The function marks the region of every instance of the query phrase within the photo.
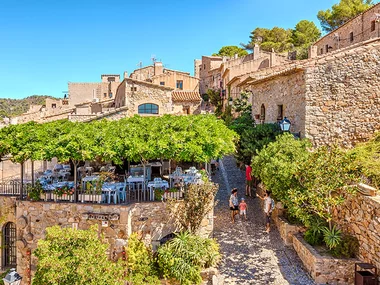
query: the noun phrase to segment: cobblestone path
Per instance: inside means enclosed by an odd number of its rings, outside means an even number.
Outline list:
[[[220,163],[219,169],[213,177],[214,182],[219,183],[220,187],[216,199],[219,200],[215,209],[214,230],[214,236],[221,246],[221,251],[223,255],[223,260],[219,268],[224,284],[234,284],[238,285],[249,284],[268,284],[281,285],[285,284],[304,285],[311,285],[315,284],[303,268],[302,263],[296,254],[293,248],[285,246],[275,226],[272,226],[269,234],[265,233],[264,220],[264,216],[259,204],[259,199],[247,197],[246,199],[248,206],[247,215],[248,221],[242,221],[238,217],[235,223],[231,223],[230,214],[228,203],[231,188],[238,187],[239,202],[245,193],[245,173],[236,167],[236,161],[231,157],[225,157]]]

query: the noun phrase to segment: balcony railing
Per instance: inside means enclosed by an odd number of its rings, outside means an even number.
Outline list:
[[[164,201],[168,199],[174,199],[179,200],[184,198],[186,190],[183,186],[181,189],[173,190],[163,190],[159,188],[153,188],[143,187],[143,183],[135,183],[133,184],[128,184],[118,189],[110,190],[105,190],[99,191],[95,189],[88,190],[78,189],[72,193],[70,192],[62,193],[62,191],[52,190],[49,191],[45,190],[40,194],[39,201],[54,202],[87,203],[118,204],[126,204],[142,202]],[[30,189],[25,183],[22,191],[23,195],[20,197],[21,182],[17,181],[10,181],[12,182],[0,183],[0,196],[5,196],[16,197],[21,200],[30,200],[29,193]]]

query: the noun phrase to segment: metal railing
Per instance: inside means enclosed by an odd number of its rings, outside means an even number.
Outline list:
[[[46,190],[41,193],[39,201],[54,202],[85,203],[119,204],[126,204],[144,202],[164,201],[170,199],[175,199],[179,200],[184,198],[185,192],[184,188],[177,190],[179,191],[160,190],[160,197],[156,197],[157,188],[148,188],[147,186],[143,187],[143,183],[127,183],[127,185],[118,189],[107,191],[99,191],[95,189],[88,190],[78,189],[72,193],[62,193],[62,191],[52,190],[48,191]],[[20,198],[21,182],[17,181],[11,181],[0,184],[0,196],[7,196]],[[28,191],[32,189],[25,184],[24,183],[22,200],[30,200]]]

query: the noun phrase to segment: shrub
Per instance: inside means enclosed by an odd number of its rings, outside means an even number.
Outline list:
[[[113,285],[124,284],[123,277],[123,266],[118,262],[116,263],[109,260],[106,253],[109,246],[107,243],[102,241],[103,237],[99,239],[96,225],[89,230],[76,230],[69,228],[61,228],[57,226],[46,228],[46,238],[38,241],[38,246],[34,253],[38,260],[37,270],[33,278],[33,285],[53,285],[57,284],[64,285],[77,285],[81,284],[94,285],[104,284]]]
[[[377,132],[371,140],[365,143],[360,144],[354,148],[351,152],[355,158],[355,163],[359,168],[361,172],[369,181],[364,181],[371,184],[376,188],[380,188],[380,132]]]
[[[186,194],[183,202],[179,203],[175,200],[169,200],[168,205],[168,209],[172,218],[176,221],[175,222],[181,231],[188,231],[194,234],[197,232],[201,225],[203,219],[214,207],[214,201],[215,195],[218,189],[217,185],[207,182],[208,183],[197,185],[199,184],[191,184],[188,186]]]
[[[323,228],[323,239],[325,243],[330,250],[336,248],[341,242],[341,231],[334,226],[330,229],[327,227]]]
[[[200,273],[202,269],[216,265],[220,259],[219,247],[215,240],[204,238],[185,232],[179,234],[173,239],[169,241],[159,248],[158,251],[157,260],[160,271],[164,278],[176,280],[185,285],[200,284],[202,280]]]
[[[145,245],[137,233],[132,233],[128,240],[128,245],[126,249],[127,265],[127,277],[128,281],[135,285],[143,285],[148,284],[152,285],[156,284],[160,284],[160,282],[154,267],[153,260],[153,255],[151,249],[145,246]]]
[[[32,184],[27,184],[27,188],[28,198],[32,200],[33,201],[39,201],[40,199],[41,194],[43,193],[43,189],[41,183],[38,181],[37,180],[34,186],[30,185]]]
[[[330,251],[333,256],[337,257],[354,258],[357,254],[359,247],[359,243],[356,237],[350,235],[344,234],[342,237],[341,242],[334,248]]]
[[[305,233],[304,235],[304,239],[311,245],[322,245],[324,242],[324,237],[323,232],[326,227],[326,222],[317,217],[313,217],[310,221],[309,223],[309,227]]]

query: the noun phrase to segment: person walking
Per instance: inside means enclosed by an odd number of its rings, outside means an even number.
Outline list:
[[[229,200],[229,204],[231,212],[231,220],[233,224],[235,221],[235,217],[237,213],[238,215],[239,205],[237,194],[237,188],[233,188],[231,192],[231,195]]]
[[[241,201],[239,205],[240,215],[241,219],[242,219],[244,215],[244,220],[247,221],[246,213],[247,209],[248,208],[244,198],[241,198]]]
[[[271,193],[271,192],[267,190],[262,198],[259,194],[256,194],[256,196],[260,198],[262,200],[264,200],[264,209],[266,224],[266,230],[264,230],[268,233],[270,232],[270,228],[271,214],[274,208],[274,200],[270,197]]]
[[[251,166],[247,164],[245,165],[246,167],[246,190],[245,195],[251,197],[252,180],[252,173],[251,175],[252,170]]]

